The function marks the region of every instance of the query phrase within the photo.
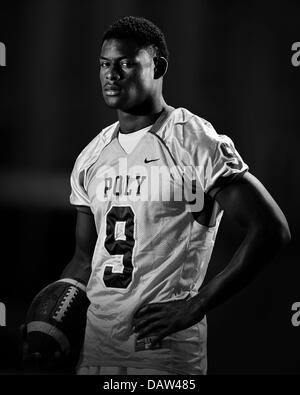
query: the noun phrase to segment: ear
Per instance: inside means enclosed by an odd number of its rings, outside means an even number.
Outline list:
[[[154,79],[158,79],[162,77],[166,74],[168,67],[168,61],[163,57],[154,57],[154,62],[155,66],[154,73]]]

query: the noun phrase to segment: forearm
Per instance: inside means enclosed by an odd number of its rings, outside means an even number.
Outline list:
[[[209,311],[227,300],[253,281],[253,280],[259,273],[274,257],[285,244],[288,238],[280,229],[268,227],[258,227],[258,229],[249,230],[242,243],[225,269],[208,282],[203,288],[201,288],[196,296],[190,300],[193,315],[200,318]]]

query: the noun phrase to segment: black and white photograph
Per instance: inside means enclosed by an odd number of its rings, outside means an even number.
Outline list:
[[[1,234],[0,309],[0,376],[53,376],[99,376],[103,384],[99,392],[122,390],[199,390],[199,376],[266,375],[300,375],[300,282],[298,201],[299,183],[300,3],[296,1],[120,0],[103,1],[99,0],[9,0],[0,2],[0,210]]]

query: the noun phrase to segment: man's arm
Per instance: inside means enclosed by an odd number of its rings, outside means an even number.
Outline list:
[[[62,272],[61,278],[74,278],[79,280],[86,285],[89,279],[91,272],[91,266],[92,258],[97,238],[97,234],[93,215],[90,209],[84,206],[77,206],[76,235],[76,244],[74,256]]]
[[[154,333],[159,337],[153,343],[153,345],[167,335],[186,328],[200,321],[208,311],[234,295],[252,281],[265,266],[290,240],[290,231],[284,215],[272,197],[260,182],[252,174],[246,173],[243,177],[225,187],[217,194],[216,199],[235,225],[245,230],[245,236],[240,246],[227,266],[204,286],[199,290],[198,294],[191,299],[164,303],[154,303],[143,307],[136,313],[133,323],[139,339]]]
[[[76,206],[77,210],[76,233],[76,246],[74,256],[63,271],[60,277],[77,279],[86,285],[90,276],[91,270],[91,263],[95,245],[97,238],[97,234],[94,221],[94,217],[89,208],[82,206]],[[27,331],[26,324],[22,324],[20,329],[22,338],[23,358],[24,367],[30,369],[39,370],[43,367],[44,356],[39,353],[29,354],[28,352],[29,346],[27,340]],[[53,369],[59,371],[67,367],[72,358],[72,355],[65,356],[59,352],[57,352],[52,356],[47,356],[47,362],[49,366],[49,370]]]
[[[252,281],[257,275],[262,270],[290,240],[291,237],[287,221],[283,213],[269,193],[264,187],[253,175],[246,173],[240,180],[227,186],[217,194],[216,199],[234,224],[238,226],[246,232],[245,237],[240,246],[225,269],[216,276],[204,287],[199,292],[198,298],[205,312],[210,310],[236,293]]]

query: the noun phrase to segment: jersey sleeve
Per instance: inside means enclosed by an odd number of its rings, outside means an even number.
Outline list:
[[[99,133],[82,151],[76,160],[72,171],[70,181],[71,185],[71,189],[70,202],[73,205],[90,207],[90,200],[87,191],[87,174],[90,167],[96,160],[100,149],[101,151],[101,138]]]
[[[71,187],[70,203],[73,205],[86,206],[90,207],[90,200],[88,196],[87,192],[85,188],[85,172],[81,165],[81,157],[79,156],[75,163],[75,164],[72,171],[70,179]]]
[[[216,195],[223,187],[237,178],[242,176],[249,168],[247,164],[245,163],[236,149],[232,140],[228,136],[219,134],[215,130],[209,122],[203,121],[201,129],[201,133],[202,135],[195,148],[195,159],[202,184],[204,192],[209,194],[211,197],[215,197]]]
[[[97,160],[102,150],[111,140],[113,134],[115,130],[118,126],[118,122],[113,123],[115,124],[110,125],[101,131],[82,151],[78,157],[73,168],[70,179],[71,187],[70,203],[73,205],[82,206],[86,206],[91,208],[91,204],[87,189],[89,182],[89,170],[91,167]]]

